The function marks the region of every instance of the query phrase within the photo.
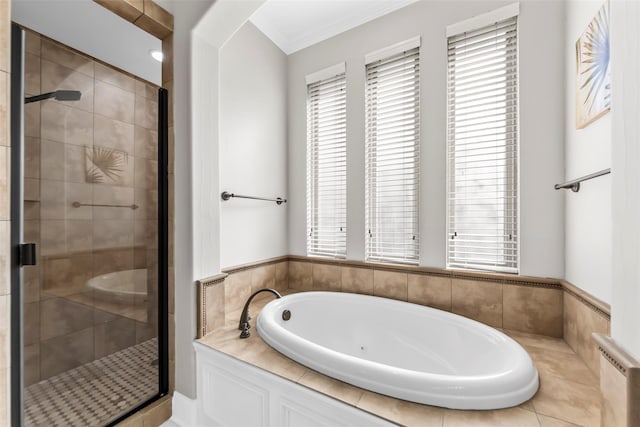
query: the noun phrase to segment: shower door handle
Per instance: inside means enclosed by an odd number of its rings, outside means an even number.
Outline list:
[[[23,243],[19,245],[19,266],[31,266],[36,265],[36,243]]]

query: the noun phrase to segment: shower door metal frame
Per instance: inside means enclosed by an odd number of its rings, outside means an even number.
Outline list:
[[[18,24],[11,22],[11,98],[10,107],[11,169],[10,209],[11,215],[11,235],[10,239],[11,253],[11,369],[10,391],[11,427],[20,427],[24,426],[24,390],[23,329],[24,323],[22,266],[20,260],[20,249],[23,237],[23,200],[24,122],[24,32]],[[107,426],[113,426],[168,394],[169,387],[168,262],[168,188],[168,90],[159,87],[158,92],[158,326],[158,393],[120,417],[110,422]]]
[[[23,373],[23,301],[22,270],[19,257],[23,234],[23,170],[24,149],[23,132],[24,56],[24,32],[17,24],[11,23],[11,66],[10,125],[11,159],[10,217],[11,221],[10,241],[11,259],[11,352],[11,373],[10,396],[11,423],[12,427],[22,427],[24,423],[23,404],[23,388],[24,384]]]

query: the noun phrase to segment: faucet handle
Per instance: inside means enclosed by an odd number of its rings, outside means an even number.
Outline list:
[[[250,335],[249,329],[251,328],[250,324],[247,322],[243,322],[242,325],[242,331],[240,335],[240,338],[248,338]]]

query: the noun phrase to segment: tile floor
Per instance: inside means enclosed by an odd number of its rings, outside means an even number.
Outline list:
[[[530,354],[540,374],[540,387],[536,395],[529,401],[515,408],[490,411],[465,411],[451,410],[408,402],[373,393],[325,376],[303,366],[285,357],[264,343],[253,329],[251,338],[239,341],[237,327],[238,312],[230,316],[227,325],[199,340],[204,344],[300,384],[401,425],[426,427],[430,426],[447,427],[461,426],[470,427],[480,426],[493,427],[535,427],[600,426],[600,404],[598,379],[562,339],[553,338],[505,330],[504,331],[522,345]],[[251,312],[255,320],[260,307],[269,301],[264,299],[252,305]]]
[[[85,427],[103,425],[157,394],[158,385],[158,365],[151,363],[157,359],[157,338],[147,341],[86,364],[27,387],[24,392],[25,408],[25,427],[66,427],[70,426]]]

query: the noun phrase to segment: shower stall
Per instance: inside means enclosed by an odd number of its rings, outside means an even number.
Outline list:
[[[14,26],[12,36],[12,126],[12,200],[13,218],[12,245],[17,249],[12,278],[12,360],[17,360],[12,371],[12,413],[14,425],[37,426],[97,426],[114,424],[137,409],[166,394],[168,387],[167,304],[167,95],[166,91],[34,32]]]

